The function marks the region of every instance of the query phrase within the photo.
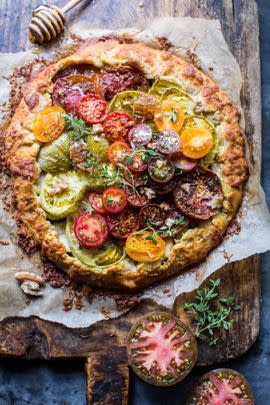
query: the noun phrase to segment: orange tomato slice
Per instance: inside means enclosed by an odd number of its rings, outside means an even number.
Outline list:
[[[162,131],[166,129],[172,130],[176,132],[179,132],[183,125],[185,117],[184,111],[176,100],[164,100],[161,105],[160,109],[158,109],[154,117],[154,121],[159,131]]]
[[[50,142],[57,138],[63,131],[65,127],[65,121],[62,115],[66,112],[60,106],[48,106],[39,112],[35,117],[33,123],[33,131],[36,139],[41,142],[45,143]]]
[[[126,241],[126,254],[134,260],[138,262],[151,263],[156,261],[160,259],[164,254],[166,248],[166,244],[162,238],[159,235],[155,234],[154,235],[150,232],[145,230],[141,232],[135,233],[129,236]]]
[[[181,151],[186,157],[194,159],[198,159],[203,157],[208,154],[211,149],[213,145],[213,138],[211,133],[208,129],[200,127],[192,127],[184,130],[180,136],[182,142]]]

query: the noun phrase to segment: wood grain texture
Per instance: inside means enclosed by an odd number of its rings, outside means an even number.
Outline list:
[[[27,319],[19,318],[5,319],[0,326],[0,354],[6,356],[17,356],[29,359],[38,358],[48,359],[76,357],[87,357],[86,367],[87,381],[87,395],[89,404],[123,405],[128,403],[128,369],[126,359],[125,342],[130,326],[139,316],[156,308],[156,304],[148,301],[141,304],[117,320],[102,321],[89,328],[69,329],[62,325],[31,317]],[[242,101],[246,123],[246,136],[250,147],[255,126],[260,131],[261,99],[260,88],[259,35],[257,8],[255,0],[135,0],[131,1],[121,0],[86,0],[69,14],[69,23],[79,20],[86,20],[93,25],[106,28],[130,27],[146,19],[160,16],[188,16],[220,19],[224,36],[232,52],[240,64],[244,81],[242,92]],[[215,347],[210,347],[199,342],[199,354],[198,365],[219,363],[238,356],[246,351],[254,342],[259,332],[260,312],[260,259],[258,255],[236,263],[228,264],[214,275],[222,279],[221,294],[232,293],[242,305],[241,310],[236,316],[236,321],[232,330],[222,336],[220,343]],[[32,9],[40,4],[40,0],[0,0],[0,24],[1,28],[0,47],[1,52],[16,52],[33,47],[27,39],[27,31]],[[195,292],[178,296],[173,309],[179,315],[184,316],[181,309],[183,303],[194,296]],[[59,0],[56,5],[63,6],[67,1]],[[251,147],[249,152],[252,160],[254,152]]]

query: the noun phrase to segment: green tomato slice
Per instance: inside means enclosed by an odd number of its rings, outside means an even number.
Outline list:
[[[101,162],[108,162],[108,150],[110,145],[109,141],[105,138],[101,136],[93,135],[91,135],[87,137],[87,144],[89,152],[97,159]]]
[[[38,162],[41,168],[44,172],[53,173],[62,172],[71,169],[72,165],[69,153],[69,149],[71,141],[69,135],[66,133],[64,133],[56,139],[50,143],[43,146],[42,147],[39,154]]]
[[[89,187],[89,176],[83,172],[71,171],[54,175],[48,173],[41,182],[40,191],[40,203],[42,208],[46,211],[48,219],[54,220],[58,220],[66,217],[77,209],[83,197],[85,192]]]
[[[74,229],[74,223],[78,215],[82,212],[83,207],[67,218],[66,227],[66,234],[69,245],[72,255],[85,264],[90,267],[97,267],[104,268],[117,262],[125,258],[125,254],[124,247],[117,240],[108,239],[103,245],[98,248],[87,248],[80,246],[75,236]]]
[[[111,100],[109,108],[110,112],[117,111],[125,111],[128,115],[133,115],[133,106],[136,99],[145,94],[146,93],[139,91],[125,91],[119,93]]]

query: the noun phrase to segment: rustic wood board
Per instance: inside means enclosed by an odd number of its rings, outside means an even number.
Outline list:
[[[0,354],[4,356],[24,357],[28,359],[39,358],[48,359],[78,357],[86,358],[87,394],[89,404],[127,404],[128,398],[129,371],[127,365],[125,341],[130,326],[141,315],[159,307],[152,301],[144,301],[134,309],[115,320],[103,321],[88,328],[70,329],[62,325],[32,317],[28,318],[9,318],[0,323]],[[131,26],[146,18],[168,15],[213,18],[220,18],[223,33],[232,52],[240,64],[244,80],[242,95],[242,103],[245,114],[247,140],[251,139],[254,127],[253,118],[261,116],[260,93],[259,44],[259,34],[257,8],[255,0],[143,0],[134,0],[130,2],[123,0],[98,0],[91,2],[86,0],[83,5],[70,14],[70,22],[86,19],[96,26],[110,28],[112,21],[115,27]],[[246,351],[254,342],[259,332],[260,312],[260,256],[253,256],[240,262],[229,264],[219,270],[215,276],[222,279],[221,294],[232,293],[242,305],[242,309],[236,316],[236,321],[232,330],[222,336],[221,343],[215,348],[200,343],[198,365],[218,363],[238,356]],[[0,0],[0,21],[2,29],[0,48],[1,52],[16,52],[32,47],[27,40],[27,28],[32,8],[40,4],[40,0]],[[193,296],[194,292],[178,296],[173,310],[179,314],[182,303]],[[66,4],[66,0],[59,0],[58,5]]]

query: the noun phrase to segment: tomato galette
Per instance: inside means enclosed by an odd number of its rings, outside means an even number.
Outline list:
[[[141,43],[114,38],[99,40],[86,44],[70,56],[48,66],[34,77],[27,87],[6,134],[5,141],[7,166],[13,175],[18,216],[45,256],[73,278],[93,285],[131,289],[142,287],[180,272],[185,268],[204,259],[210,250],[219,244],[241,201],[246,174],[244,155],[244,138],[238,123],[239,113],[230,100],[216,84],[190,63],[168,52],[150,48]]]

